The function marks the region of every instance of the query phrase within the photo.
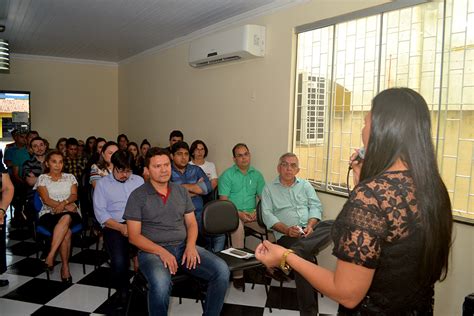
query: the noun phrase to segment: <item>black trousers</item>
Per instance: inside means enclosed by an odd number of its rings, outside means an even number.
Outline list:
[[[286,236],[281,237],[277,242],[280,245],[286,248],[292,249],[297,255],[309,261],[314,262],[314,257],[331,242],[330,234],[334,220],[328,220],[326,221],[322,221],[313,227],[313,233],[304,238],[297,238]],[[299,305],[300,315],[318,315],[318,303],[315,291],[311,284],[298,273],[294,271],[297,293],[297,297]]]
[[[103,228],[103,237],[106,249],[110,257],[111,265],[111,271],[112,287],[116,288],[119,291],[126,291],[130,285],[128,272],[130,262],[129,251],[130,244],[129,246],[128,238],[122,235],[119,231],[108,228]]]

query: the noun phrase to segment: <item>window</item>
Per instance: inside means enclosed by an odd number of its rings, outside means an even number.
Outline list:
[[[28,130],[30,126],[29,118],[30,106],[30,92],[6,91],[0,90],[0,119],[1,117],[0,125],[2,133],[0,139],[0,148],[4,153],[4,146],[12,141],[11,132],[14,129],[19,129]]]
[[[308,179],[320,190],[345,194],[348,186],[346,177],[347,173],[348,158],[354,150],[362,145],[360,135],[366,113],[370,110],[371,100],[378,92],[390,87],[401,86],[409,87],[421,93],[429,105],[432,114],[433,134],[441,174],[448,188],[453,206],[454,215],[474,220],[474,0],[439,0],[408,7],[387,11],[382,8],[375,14],[356,14],[357,18],[335,18],[334,22],[322,21],[323,24],[298,33],[294,136],[294,152],[299,156],[301,168],[300,176]]]

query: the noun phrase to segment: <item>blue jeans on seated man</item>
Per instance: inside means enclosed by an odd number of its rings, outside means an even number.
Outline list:
[[[177,246],[165,246],[164,248],[175,256],[180,269],[186,273],[204,280],[208,282],[206,298],[204,305],[204,315],[209,316],[218,316],[221,311],[228,286],[230,273],[227,264],[220,258],[208,251],[196,245],[201,261],[202,262],[193,269],[187,269],[181,262],[185,247],[185,241]],[[158,255],[153,254],[140,251],[138,255],[140,269],[147,280],[149,288],[148,295],[148,310],[150,316],[157,315],[168,315],[169,297],[172,289],[171,276],[169,269],[165,268],[162,261]]]

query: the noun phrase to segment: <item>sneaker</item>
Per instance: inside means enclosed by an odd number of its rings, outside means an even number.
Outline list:
[[[243,290],[245,285],[245,282],[243,277],[241,278],[234,278],[233,281],[233,286],[238,290]]]

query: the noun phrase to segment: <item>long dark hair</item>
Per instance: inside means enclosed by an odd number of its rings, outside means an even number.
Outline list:
[[[112,141],[107,141],[102,148],[101,154],[97,163],[97,167],[102,170],[106,169],[108,166],[107,167],[107,162],[104,160],[103,155],[107,149],[107,148],[111,146],[115,146],[118,148],[119,148],[118,144],[116,142]]]
[[[436,281],[445,279],[448,271],[449,252],[452,242],[452,228],[453,222],[450,198],[438,170],[433,143],[431,137],[431,117],[426,102],[420,94],[408,88],[392,88],[381,92],[372,101],[370,134],[365,157],[360,176],[361,181],[378,175],[390,168],[399,157],[407,166],[411,173],[416,191],[417,208],[421,223],[419,228],[422,232],[424,244],[420,273],[421,281],[433,285]]]

